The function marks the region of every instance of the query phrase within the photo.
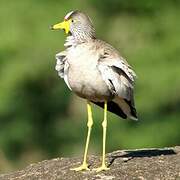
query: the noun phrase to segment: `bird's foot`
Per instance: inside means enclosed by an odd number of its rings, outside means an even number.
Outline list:
[[[70,170],[76,171],[89,170],[91,169],[88,168],[88,164],[87,163],[83,163],[82,165],[76,168],[71,168]]]
[[[109,170],[111,168],[108,168],[105,164],[97,168],[92,169],[95,170],[97,172]]]

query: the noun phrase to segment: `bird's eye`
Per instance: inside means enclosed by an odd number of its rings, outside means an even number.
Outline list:
[[[72,22],[74,22],[73,18],[71,21]]]

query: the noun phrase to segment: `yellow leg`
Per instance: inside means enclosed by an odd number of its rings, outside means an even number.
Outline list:
[[[82,165],[76,168],[70,169],[73,170],[78,171],[85,170],[89,170],[87,162],[87,155],[88,149],[90,138],[91,131],[93,123],[92,113],[91,106],[90,102],[88,100],[87,102],[87,106],[88,118],[88,122],[87,124],[88,128],[88,132],[87,136],[85,149],[84,154],[83,162]]]
[[[107,170],[110,169],[106,166],[105,159],[105,151],[106,141],[106,137],[107,123],[107,101],[105,101],[104,106],[104,119],[102,123],[103,131],[103,146],[102,161],[102,165],[98,168],[94,169],[98,172],[103,171],[103,170]]]

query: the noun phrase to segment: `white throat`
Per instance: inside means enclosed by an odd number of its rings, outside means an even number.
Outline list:
[[[74,46],[76,46],[78,44],[75,38],[71,35],[69,37],[68,35],[65,41],[64,46],[68,48]]]

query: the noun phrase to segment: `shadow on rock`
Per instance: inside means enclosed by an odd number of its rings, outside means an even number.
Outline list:
[[[133,158],[148,157],[163,156],[170,155],[174,155],[177,153],[172,149],[147,149],[149,150],[145,149],[141,149],[143,150],[136,150],[130,151],[130,150],[118,152],[115,152],[109,157],[110,161],[108,165],[109,166],[111,166],[116,159],[121,158],[123,159],[123,162],[126,162],[133,159]]]

